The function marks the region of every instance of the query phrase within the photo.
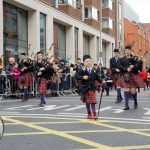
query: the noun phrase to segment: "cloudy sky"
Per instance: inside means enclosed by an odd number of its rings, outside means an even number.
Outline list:
[[[125,0],[139,15],[140,22],[145,23],[150,23],[150,0]]]

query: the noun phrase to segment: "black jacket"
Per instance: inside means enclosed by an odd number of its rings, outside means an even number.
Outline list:
[[[36,78],[44,78],[48,80],[50,79],[51,75],[53,75],[54,71],[54,70],[50,65],[50,63],[46,60],[42,60],[42,62],[37,62],[37,60],[34,64],[34,66],[33,70],[36,76]],[[44,67],[45,70],[42,71],[42,75],[38,75],[39,69],[42,68]]]
[[[77,72],[75,76],[76,80],[82,80],[81,91],[81,93],[83,93],[87,91],[93,91],[91,90],[95,91],[95,80],[99,80],[97,81],[102,82],[102,79],[99,75],[99,74],[98,70],[94,69],[91,70],[91,74],[89,75],[88,74],[87,68],[85,67],[81,67],[83,68],[79,69],[78,74]],[[83,77],[83,76],[87,76],[86,75],[90,77],[89,78],[88,80],[84,80]]]
[[[10,74],[11,73],[14,66],[12,64],[8,63],[6,67],[6,74]]]
[[[116,74],[116,72],[117,74],[116,69],[118,69],[118,63],[120,58],[119,57],[117,63],[115,57],[112,57],[110,60],[110,70],[112,71],[112,75]]]
[[[140,70],[140,67],[141,69],[143,63],[142,60],[138,60],[138,57],[135,56],[135,57],[130,56],[132,57],[128,59],[127,58],[125,55],[124,57],[120,58],[118,62],[118,67],[121,71],[121,74],[127,73],[128,72],[127,69],[129,66],[129,65],[133,65],[134,67],[131,71],[131,73],[136,74],[138,74],[138,70]]]
[[[18,64],[18,68],[21,73],[21,76],[23,73],[32,72],[33,72],[33,61],[31,59],[27,58],[26,61],[20,61]],[[27,67],[27,69],[26,70],[22,72],[21,70],[23,67]]]

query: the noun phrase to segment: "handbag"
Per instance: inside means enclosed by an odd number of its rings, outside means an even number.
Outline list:
[[[21,83],[25,83],[26,79],[26,77],[22,76],[20,78]]]
[[[129,73],[125,73],[123,76],[125,82],[130,82],[131,76],[131,74]]]
[[[119,76],[117,75],[119,74],[115,74],[114,76],[114,80],[117,81]]]

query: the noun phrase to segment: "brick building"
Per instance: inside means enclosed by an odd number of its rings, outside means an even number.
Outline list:
[[[136,53],[140,52],[138,51],[141,50],[142,50],[143,55],[147,50],[149,54],[150,52],[150,32],[149,28],[145,27],[147,26],[143,24],[135,24],[126,19],[124,19],[124,44],[127,45],[131,45],[133,46]]]
[[[12,0],[14,1],[6,0],[0,0],[0,26],[4,28],[0,28],[0,49],[4,50],[0,52],[0,56],[4,54],[4,61],[6,65],[9,57],[13,56],[17,59],[22,52],[32,51],[36,52],[41,50],[45,55],[53,43],[51,54],[55,57],[61,56],[63,58],[67,58],[67,56],[72,56],[70,61],[74,63],[77,57],[81,57],[85,54],[90,54],[92,57],[94,62],[97,63],[102,62],[104,66],[109,66],[109,60],[112,56],[114,48],[118,48],[122,49],[124,44],[123,35],[123,0],[56,0]]]

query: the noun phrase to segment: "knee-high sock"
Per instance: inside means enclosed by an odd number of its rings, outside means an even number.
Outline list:
[[[124,93],[125,97],[125,105],[128,106],[128,102],[130,97],[130,92],[129,91],[125,91]]]
[[[44,94],[40,94],[41,103],[44,103]]]
[[[121,95],[121,88],[117,88],[117,97],[120,97]]]
[[[91,108],[94,113],[95,111],[95,104],[91,104]]]
[[[134,98],[134,103],[137,104],[137,92],[134,94],[132,94],[133,100]]]
[[[24,97],[27,97],[28,93],[28,89],[26,88],[24,88]]]
[[[90,109],[90,104],[88,104],[86,103],[87,112],[88,112],[92,111]]]

